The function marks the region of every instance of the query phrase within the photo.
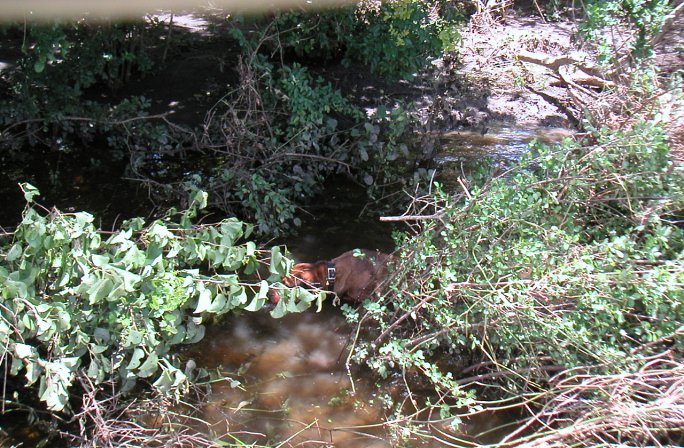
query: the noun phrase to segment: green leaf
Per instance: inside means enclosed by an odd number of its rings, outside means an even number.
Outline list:
[[[277,319],[281,318],[287,314],[286,300],[282,299],[281,299],[270,313],[271,317]]]
[[[143,338],[143,334],[139,331],[135,330],[131,330],[128,335],[123,345],[128,348],[135,347],[137,347],[141,343]]]
[[[139,367],[141,363],[142,358],[145,356],[145,352],[140,348],[135,348],[130,360],[126,368],[129,370],[133,370]]]
[[[34,357],[37,358],[37,352],[35,347],[26,344],[20,343],[16,343],[14,349],[15,354],[18,358],[23,360],[30,357]]]
[[[38,189],[34,186],[28,183],[23,183],[20,185],[24,195],[25,199],[28,203],[32,203],[35,196],[40,195],[40,193]]]
[[[22,245],[18,242],[16,242],[9,251],[6,256],[6,260],[9,262],[12,262],[19,258],[22,255],[23,251]]]
[[[211,305],[211,293],[207,288],[202,289],[199,295],[198,304],[194,312],[196,314],[202,313],[208,309]]]
[[[256,249],[256,245],[254,242],[250,241],[249,241],[245,244],[246,250],[246,255],[247,257],[251,257],[255,255]]]
[[[26,386],[30,386],[40,379],[40,377],[44,371],[40,364],[38,360],[28,360],[25,365],[26,371],[25,375],[27,382]]]
[[[263,299],[256,296],[244,309],[248,311],[255,312],[259,310],[263,307],[266,302],[267,301]]]
[[[275,245],[271,250],[271,259],[270,263],[269,268],[270,273],[278,276],[279,277],[286,275],[285,267],[282,262],[283,258],[280,247]]]
[[[206,329],[203,325],[196,324],[194,319],[189,321],[186,330],[186,338],[185,343],[192,344],[200,341],[204,337]]]
[[[269,285],[267,281],[263,280],[260,283],[260,289],[258,294],[258,298],[265,299],[267,298],[268,293],[269,289]]]
[[[159,360],[158,355],[154,352],[152,352],[145,361],[139,368],[138,376],[143,378],[147,378],[153,375],[158,369],[158,364]]]
[[[207,312],[215,313],[220,314],[225,312],[229,310],[230,308],[226,306],[228,302],[224,294],[218,293],[208,308],[207,307]]]
[[[90,289],[89,300],[90,306],[100,302],[104,298],[108,296],[111,292],[113,288],[113,283],[109,277],[101,279]]]
[[[103,267],[108,265],[110,260],[108,256],[94,254],[90,256],[94,266],[99,267]]]

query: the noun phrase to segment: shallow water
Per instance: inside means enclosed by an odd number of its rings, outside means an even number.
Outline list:
[[[496,164],[508,164],[520,158],[528,149],[530,142],[539,141],[543,143],[559,143],[565,138],[573,137],[572,131],[561,128],[546,128],[542,127],[530,128],[515,127],[499,124],[490,124],[487,128],[476,130],[467,130],[455,131],[444,134],[440,140],[440,150],[433,160],[440,169],[448,170],[461,165],[468,166],[478,161],[489,160]]]
[[[196,360],[197,364],[227,377],[212,384],[208,395],[196,407],[196,415],[207,425],[192,425],[201,431],[219,436],[232,433],[246,443],[276,444],[286,440],[291,446],[329,444],[342,448],[389,447],[397,445],[388,426],[380,395],[387,393],[395,396],[398,389],[389,382],[378,385],[374,384],[369,373],[358,367],[347,367],[346,358],[355,336],[355,328],[346,323],[340,310],[326,305],[319,314],[313,310],[275,320],[266,313],[234,315],[209,328],[205,340],[184,352],[183,357]],[[444,441],[461,446],[468,446],[467,440],[494,444],[512,429],[513,415],[506,413],[483,413],[463,421],[457,432],[446,423],[437,421],[422,428],[431,438],[412,438],[411,446],[433,447],[444,446]]]
[[[278,442],[289,439],[292,444],[315,441],[332,443],[341,447],[389,446],[382,428],[383,414],[376,395],[377,391],[363,378],[355,377],[353,386],[346,367],[347,348],[353,337],[353,328],[347,325],[338,308],[324,307],[320,313],[311,311],[274,320],[267,313],[245,314],[231,316],[221,323],[210,328],[204,341],[183,354],[194,358],[198,365],[227,374],[228,379],[213,384],[198,416],[209,423],[209,429],[216,434],[241,433],[242,441],[259,443]]]

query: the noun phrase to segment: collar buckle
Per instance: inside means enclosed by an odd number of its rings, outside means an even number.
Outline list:
[[[336,278],[336,269],[335,264],[329,261],[327,264],[327,284],[329,289],[331,290],[333,289]]]

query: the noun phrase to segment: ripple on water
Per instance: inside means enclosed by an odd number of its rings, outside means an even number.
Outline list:
[[[489,158],[498,162],[510,162],[516,160],[528,150],[528,146],[532,141],[537,140],[546,143],[558,143],[565,138],[572,137],[573,131],[561,128],[519,128],[492,124],[489,128],[477,130],[465,130],[450,132],[443,135],[441,139],[440,150],[433,160],[439,166],[455,162],[470,162]]]

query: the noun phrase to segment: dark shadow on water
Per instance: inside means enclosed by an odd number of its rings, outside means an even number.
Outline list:
[[[296,235],[289,238],[284,242],[296,260],[303,261],[312,261],[333,258],[347,251],[358,248],[376,249],[389,253],[393,251],[395,246],[392,237],[392,231],[397,227],[390,224],[380,222],[378,217],[363,212],[367,202],[366,192],[364,188],[351,182],[345,178],[338,177],[327,182],[324,192],[320,195],[306,208],[306,212],[300,214],[303,222]]]

